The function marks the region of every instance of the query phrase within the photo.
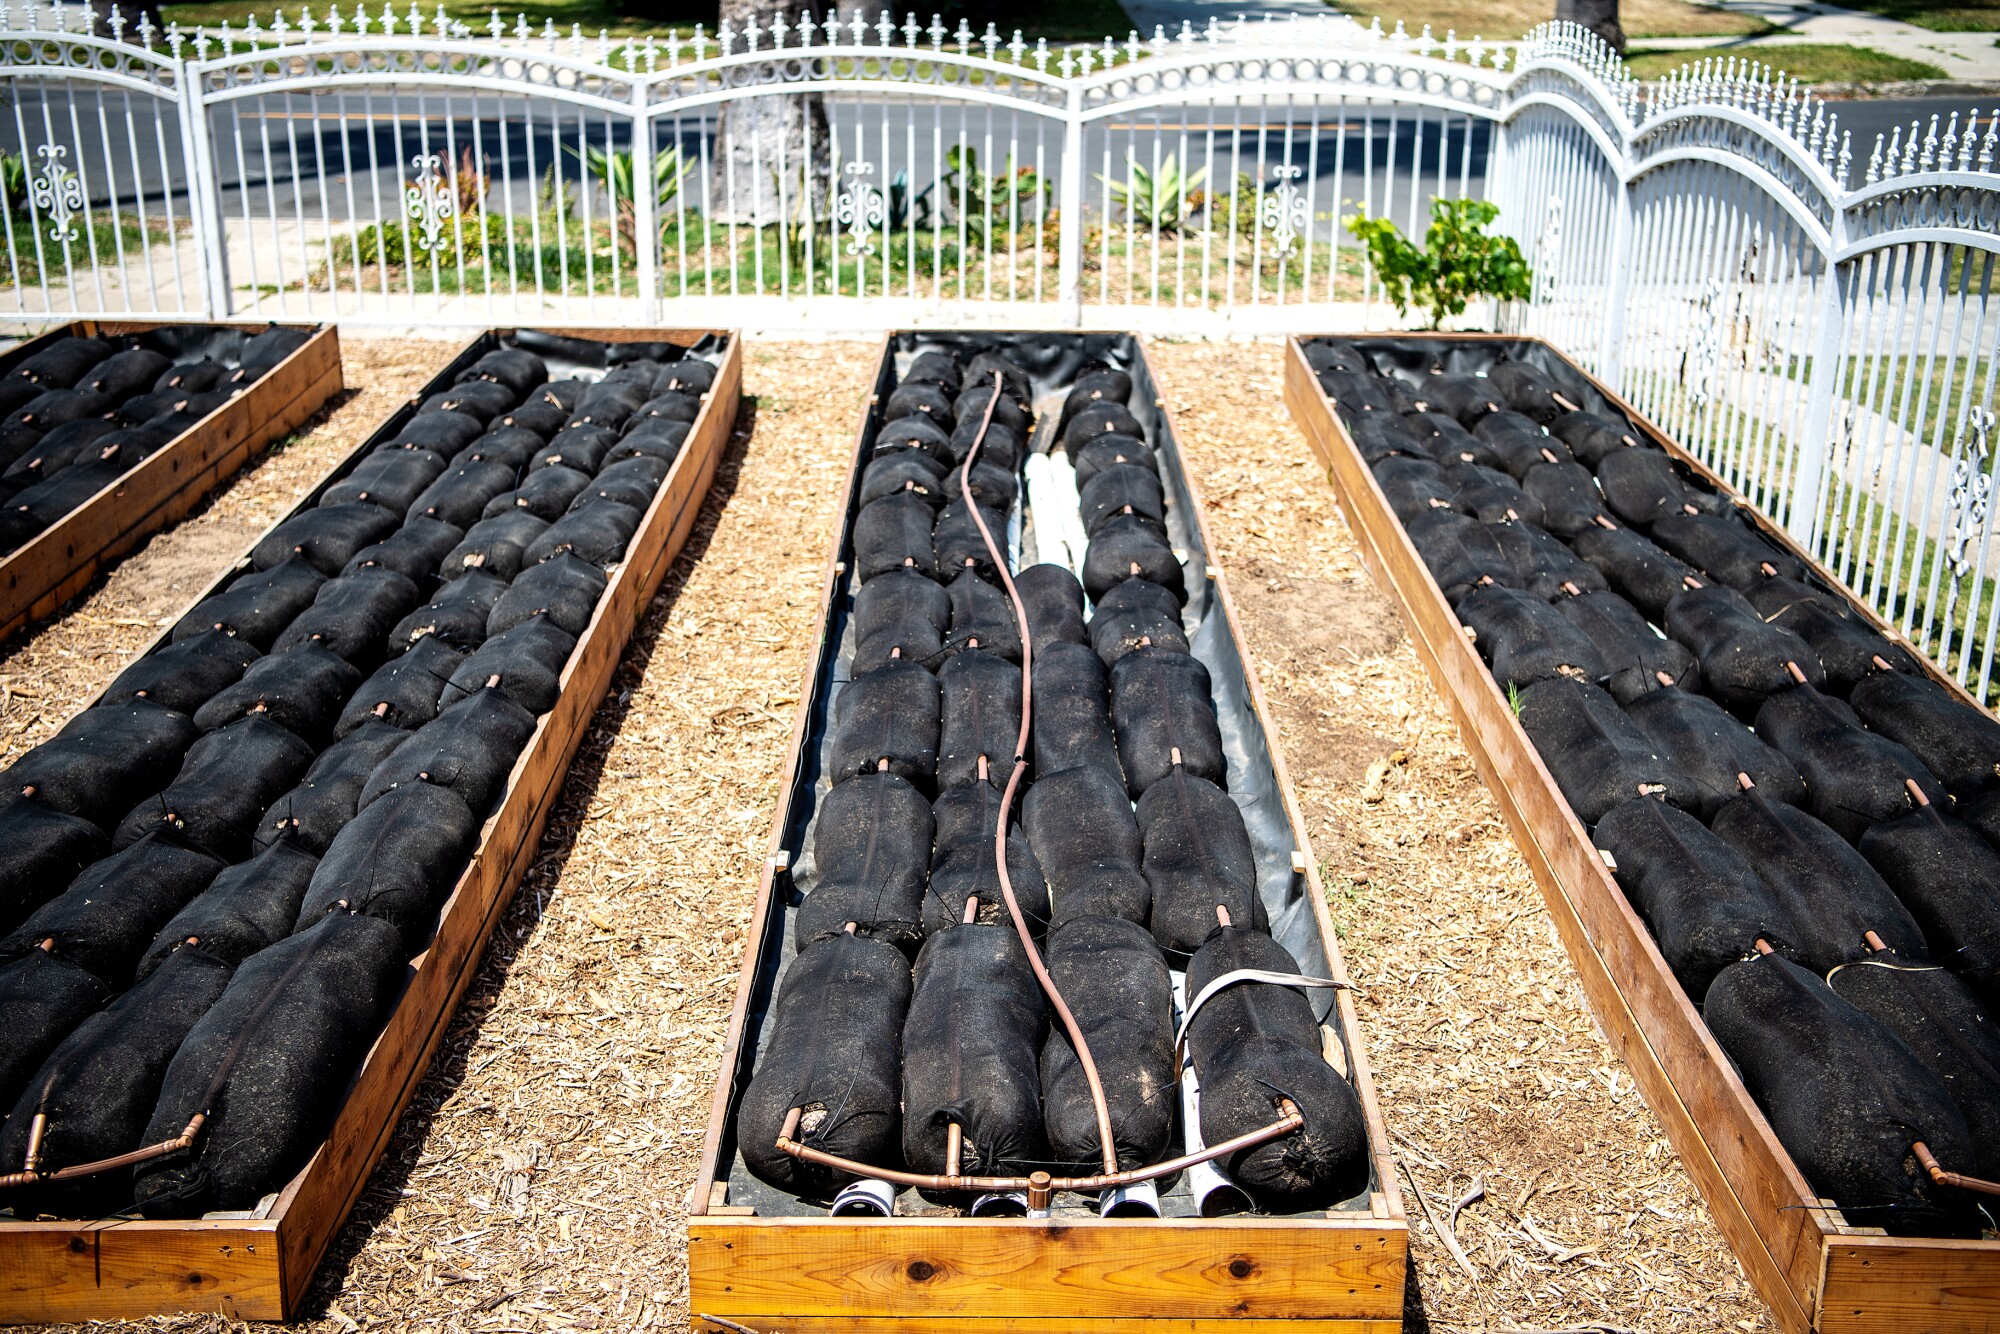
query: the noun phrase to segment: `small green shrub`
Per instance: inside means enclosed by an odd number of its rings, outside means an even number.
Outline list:
[[[1344,227],[1367,247],[1371,263],[1400,314],[1414,305],[1429,311],[1431,329],[1439,328],[1447,317],[1460,315],[1473,297],[1490,296],[1505,300],[1526,300],[1531,293],[1532,271],[1512,238],[1488,235],[1484,229],[1498,217],[1498,206],[1487,201],[1435,199],[1422,250],[1409,242],[1389,219],[1355,216],[1344,219]]]

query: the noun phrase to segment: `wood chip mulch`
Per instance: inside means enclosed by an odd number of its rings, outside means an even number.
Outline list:
[[[389,1151],[317,1277],[296,1329],[511,1333],[686,1328],[685,1210],[801,679],[814,648],[821,583],[845,461],[879,344],[758,342],[747,349],[745,407],[693,536],[638,630],[574,763],[536,861],[500,927]],[[1762,1331],[1772,1326],[1624,1069],[1596,1031],[1531,879],[1387,602],[1368,581],[1330,490],[1280,401],[1279,346],[1158,344],[1154,351],[1231,580],[1333,898],[1413,1222],[1411,1330]],[[0,649],[1,731],[11,756],[103,684],[181,603],[153,588],[141,552],[54,625]],[[373,396],[266,463],[147,551],[205,523],[237,525],[188,576],[193,591],[454,348],[348,341],[349,381]],[[178,1317],[129,1327],[183,1331],[242,1328],[219,1318]],[[1455,1254],[1424,1219],[1417,1190],[1454,1234]]]

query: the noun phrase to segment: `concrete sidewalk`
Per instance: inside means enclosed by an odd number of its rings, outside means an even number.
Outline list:
[[[1867,48],[1941,67],[1949,79],[1971,82],[2000,81],[2000,34],[1989,32],[1939,33],[1879,15],[1806,0],[1719,0],[1715,7],[1763,19],[1784,30],[1759,37],[1727,36],[1635,39],[1632,45],[1654,50],[1754,52],[1755,58],[1783,66],[1781,47],[1790,44],[1843,44]],[[1200,33],[1212,19],[1219,21],[1274,19],[1297,15],[1339,19],[1341,13],[1320,0],[1121,0],[1121,6],[1143,36],[1162,26],[1171,36],[1186,22]],[[1385,29],[1393,27],[1395,18],[1392,9],[1382,14]]]
[[[1947,78],[1970,81],[2000,80],[2000,46],[1995,46],[1996,32],[1936,32],[1877,14],[1841,8],[1811,0],[1720,0],[1716,7],[1766,20],[1785,31],[1760,37],[1649,38],[1632,42],[1647,49],[1752,51],[1756,58],[1783,66],[1782,54],[1772,50],[1788,44],[1815,43],[1852,45],[1942,67]]]

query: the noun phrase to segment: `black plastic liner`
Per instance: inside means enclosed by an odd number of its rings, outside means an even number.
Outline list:
[[[1082,513],[1038,515],[1024,489],[1010,511],[985,516],[1007,548],[1028,611],[1037,671],[1035,754],[1015,808],[1023,823],[1009,836],[1010,874],[1032,931],[1057,936],[1094,918],[1124,919],[1101,927],[1148,943],[1152,891],[1141,871],[1142,848],[1111,708],[1110,665],[1149,645],[1190,655],[1209,678],[1199,703],[1216,728],[1206,746],[1248,835],[1261,916],[1309,974],[1324,975],[1326,962],[1303,875],[1293,869],[1294,842],[1241,664],[1203,570],[1207,564],[1173,436],[1133,341],[1120,335],[900,335],[873,388],[884,406],[923,353],[950,347],[971,386],[970,351],[994,345],[1026,371],[1038,421],[1025,449],[1028,489],[1055,440],[1062,402],[1078,373],[1135,380],[1130,423],[1104,413],[1085,422],[1067,450],[1079,488],[1120,463],[1158,468],[1165,524],[1145,512],[1146,487],[1128,515],[1119,503],[1086,535]],[[961,457],[971,431],[964,419],[947,435],[912,417],[883,429],[879,408],[858,449],[849,528],[809,712],[802,762],[785,808],[781,845],[786,858],[762,942],[735,1087],[741,1091],[781,1047],[771,1008],[800,957],[794,924],[832,871],[816,856],[813,835],[832,783],[847,784],[902,748],[853,727],[847,698],[889,662],[882,633],[922,643],[929,625],[876,603],[868,590],[897,566],[865,558],[851,519],[867,488],[862,469],[916,450],[941,461]],[[936,838],[925,917],[927,951],[969,930],[1019,951],[1013,925],[997,903],[991,834],[1012,755],[989,764],[990,782],[942,791],[933,808]],[[766,1215],[813,1215],[824,1196],[771,1185],[752,1163],[775,1132],[743,1102],[728,1125],[729,1199]],[[1075,1133],[1085,1150],[1042,1144],[1037,1165],[1059,1172],[1096,1165],[1096,1127],[1085,1108]],[[921,1126],[914,1110],[903,1127],[906,1148],[921,1140],[934,1161],[907,1163],[916,1170],[941,1170],[945,1128]],[[1183,1185],[1161,1181],[1163,1212],[1179,1218],[1196,1212]],[[1154,590],[1111,559],[1128,545],[1144,556],[1141,572],[1167,581]],[[1366,1159],[1351,1192],[1315,1207],[1366,1209]],[[1030,1063],[1027,1088],[1007,1090],[1017,1109],[1039,1101],[1040,1078]],[[1040,878],[1021,864],[1028,853],[1054,887],[1052,902],[1022,889]],[[950,535],[979,566],[985,555],[967,521]],[[1023,959],[1016,980],[1037,1015],[1046,1008]],[[1043,1106],[1020,1126],[1043,1136],[1056,1124],[1057,1110]],[[1305,1002],[1316,1023],[1332,1011],[1332,993],[1314,989]],[[950,484],[941,470],[912,463],[901,480],[933,477],[941,494]],[[1093,1203],[1064,1194],[1055,1201],[1058,1215],[1096,1211]],[[962,924],[966,892],[983,887],[975,923]],[[998,460],[1011,444],[994,430],[985,457]],[[1107,1074],[1124,1053],[1098,1049],[1092,1050]],[[1089,429],[1091,422],[1136,428],[1140,435]],[[1074,561],[1087,565],[1082,581],[1057,567]],[[1160,744],[1164,772],[1171,769],[1171,740]],[[1184,765],[1202,747],[1200,735],[1184,749]],[[1102,595],[1089,608],[1076,583]],[[1097,670],[1069,649],[1099,657]]]

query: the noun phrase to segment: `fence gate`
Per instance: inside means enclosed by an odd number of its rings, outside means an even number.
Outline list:
[[[182,62],[149,46],[157,34],[149,26],[124,42],[124,22],[115,18],[110,38],[41,30],[38,20],[61,12],[18,8],[0,36],[0,73],[8,105],[0,114],[0,219],[8,248],[7,268],[0,276],[0,317],[45,323],[92,315],[200,316],[210,309],[204,281],[210,241],[195,210]]]

